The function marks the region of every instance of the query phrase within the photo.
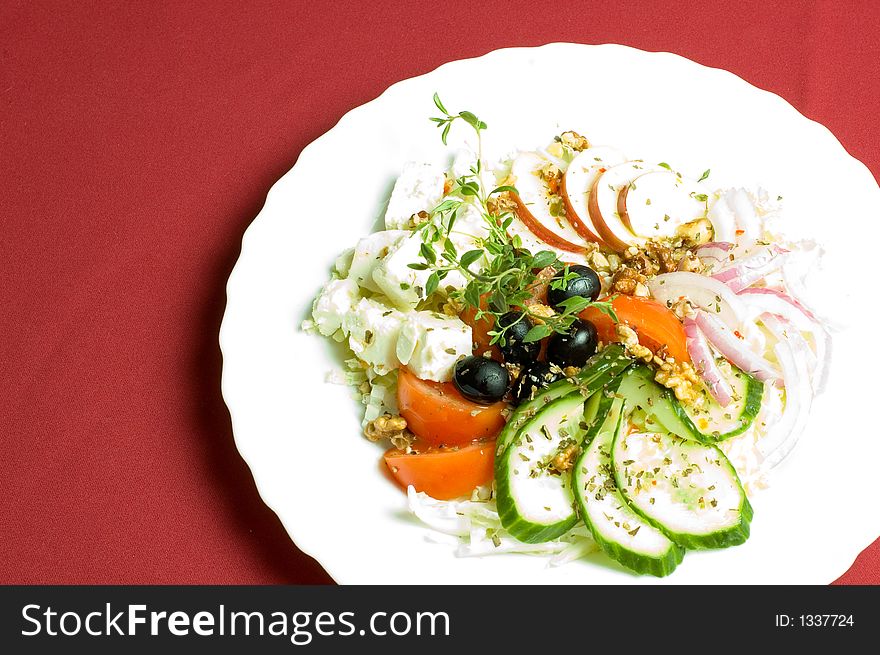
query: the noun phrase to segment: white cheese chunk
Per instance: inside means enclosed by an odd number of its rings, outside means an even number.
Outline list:
[[[471,203],[459,209],[451,234],[450,239],[455,246],[459,257],[467,251],[478,248],[477,240],[488,237],[489,229],[480,209]],[[480,259],[470,268],[475,271],[485,264],[485,259]]]
[[[329,336],[336,332],[341,326],[343,318],[348,314],[357,303],[360,297],[358,286],[352,279],[331,279],[324,287],[313,303],[312,315],[315,325],[320,333],[325,336]]]
[[[373,272],[373,280],[378,288],[394,305],[403,310],[413,310],[419,301],[426,298],[425,289],[431,270],[417,270],[410,268],[409,264],[425,262],[419,251],[423,242],[421,232],[415,232],[395,246]],[[440,283],[441,287],[463,288],[468,283],[461,272],[451,271]],[[446,263],[442,256],[442,244],[439,242],[433,245],[438,255],[438,263],[442,265]]]
[[[455,363],[459,358],[472,354],[472,329],[456,317],[445,316],[434,312],[421,311],[406,313],[397,344],[396,353],[401,364],[406,365],[413,374],[422,379],[446,382],[452,379]]]
[[[361,239],[355,248],[351,263],[348,269],[348,277],[356,281],[360,287],[373,291],[380,291],[373,280],[373,272],[391,250],[411,234],[405,230],[386,230],[373,233]]]
[[[410,218],[421,211],[430,211],[439,203],[444,193],[445,176],[442,169],[432,164],[424,163],[408,162],[404,167],[394,186],[385,215],[385,225],[387,229],[397,229],[411,227]]]
[[[399,367],[400,363],[396,353],[397,344],[404,318],[402,313],[372,299],[363,298],[343,317],[342,328],[349,336],[349,345],[355,355],[370,365],[378,375],[383,375]]]

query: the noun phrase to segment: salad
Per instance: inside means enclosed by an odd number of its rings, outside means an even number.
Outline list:
[[[674,571],[688,549],[726,548],[748,540],[753,510],[748,498],[767,486],[768,472],[788,455],[806,424],[813,396],[821,390],[831,346],[826,328],[798,296],[798,268],[816,254],[808,245],[786,241],[778,229],[782,200],[760,189],[712,188],[710,169],[689,178],[666,162],[645,162],[567,130],[540,147],[493,162],[484,161],[481,142],[488,125],[469,111],[449,112],[435,93],[436,122],[444,146],[452,128],[471,130],[477,147],[457,152],[450,167],[412,162],[405,165],[394,186],[384,216],[385,229],[370,234],[340,255],[303,328],[344,344],[350,352],[344,370],[331,372],[329,380],[350,385],[365,407],[362,427],[365,438],[383,445],[388,472],[407,492],[409,509],[462,556],[515,552],[552,555],[551,564],[561,564],[599,550],[634,573],[664,576]]]

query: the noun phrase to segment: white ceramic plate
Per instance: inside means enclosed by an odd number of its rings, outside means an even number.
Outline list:
[[[615,144],[632,157],[667,162],[693,176],[711,166],[713,186],[760,185],[783,196],[791,234],[813,236],[828,250],[827,267],[807,280],[823,311],[849,327],[835,335],[832,366],[826,392],[815,402],[810,424],[794,453],[774,473],[773,486],[756,497],[752,536],[745,545],[724,551],[690,552],[667,583],[827,583],[843,573],[861,550],[880,534],[880,494],[875,471],[880,455],[875,418],[876,340],[869,304],[874,302],[871,244],[879,244],[880,191],[866,167],[848,155],[829,130],[803,117],[785,101],[724,71],[707,68],[669,53],[648,53],[617,45],[550,44],[542,47],[499,50],[477,59],[451,62],[426,75],[395,84],[375,100],[346,114],[335,127],[303,150],[296,165],[269,192],[265,207],[244,235],[241,256],[228,282],[228,304],[220,335],[224,360],[223,393],[230,410],[238,449],[251,468],[261,494],[301,549],[315,557],[339,583],[655,583],[653,578],[632,576],[600,555],[559,568],[548,568],[544,558],[514,555],[459,560],[448,546],[427,542],[425,529],[407,515],[405,495],[380,472],[380,449],[360,436],[360,410],[346,388],[323,381],[340,359],[325,340],[303,334],[298,327],[338,253],[375,228],[397,173],[406,160],[443,160],[449,156],[428,117],[435,113],[430,96],[438,90],[448,108],[472,110],[488,123],[486,150],[497,153],[544,144],[562,129],[576,129],[597,144]]]

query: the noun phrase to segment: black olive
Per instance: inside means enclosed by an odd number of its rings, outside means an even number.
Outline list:
[[[568,281],[563,288],[554,289],[552,282],[548,290],[548,301],[551,306],[558,309],[560,304],[567,299],[576,296],[580,296],[595,301],[599,296],[601,289],[601,283],[598,275],[593,269],[582,265],[568,265],[569,272],[578,275]],[[562,279],[565,273],[564,269],[554,276],[554,281]]]
[[[513,403],[517,405],[533,399],[539,390],[563,377],[557,368],[554,373],[554,368],[544,362],[538,362],[536,361],[531,363],[523,369],[513,389],[512,395]]]
[[[566,333],[554,333],[549,340],[547,350],[547,361],[562,368],[569,366],[581,367],[597,351],[598,338],[595,326],[589,321],[576,319]]]
[[[456,387],[466,398],[475,402],[486,404],[493,403],[502,399],[506,393],[509,385],[509,374],[506,368],[499,362],[479,356],[469,356],[458,361],[455,366],[453,380]]]
[[[535,360],[540,350],[540,342],[524,342],[525,336],[533,326],[532,322],[520,312],[512,311],[500,316],[497,323],[500,328],[508,328],[505,332],[506,343],[501,349],[505,361],[513,363],[524,363]]]

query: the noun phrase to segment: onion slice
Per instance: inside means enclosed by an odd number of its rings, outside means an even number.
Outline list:
[[[736,293],[763,279],[767,275],[779,269],[785,262],[784,255],[786,251],[776,246],[762,246],[753,254],[740,260],[735,261],[712,275],[713,278],[728,285]]]
[[[712,242],[703,245],[697,248],[694,253],[705,264],[711,266],[723,266],[731,261],[731,251],[735,248],[735,244],[728,242]]]
[[[649,280],[647,284],[654,298],[669,307],[684,297],[695,305],[715,315],[732,330],[739,330],[747,316],[747,310],[742,300],[723,283],[711,277],[690,272],[673,272],[659,275]]]
[[[698,309],[696,317],[696,324],[705,335],[709,342],[716,347],[721,354],[737,367],[764,382],[778,381],[780,377],[779,373],[762,357],[753,352],[744,341],[739,338],[726,326],[707,313]]]
[[[812,342],[812,351],[808,346],[803,354],[811,364],[811,383],[816,394],[823,388],[827,372],[830,347],[830,336],[809,310],[792,297],[776,289],[764,288],[752,288],[741,291],[739,295],[756,318],[765,313],[781,317],[797,329],[809,335]]]
[[[785,405],[780,418],[768,434],[758,442],[758,450],[764,458],[764,466],[775,467],[791,452],[807,422],[812,399],[812,394],[804,354],[810,348],[796,329],[787,322],[769,314],[762,314],[761,319],[765,326],[773,333],[777,340],[774,350],[780,363],[785,384]]]
[[[684,322],[687,349],[697,371],[707,386],[711,395],[721,407],[726,407],[732,400],[733,392],[718,366],[704,335],[694,319],[687,317]]]

